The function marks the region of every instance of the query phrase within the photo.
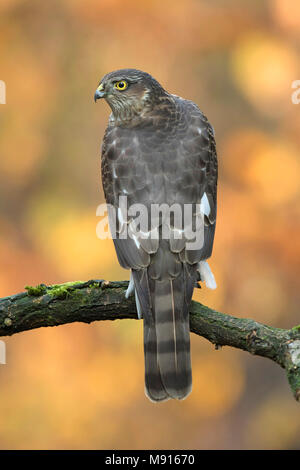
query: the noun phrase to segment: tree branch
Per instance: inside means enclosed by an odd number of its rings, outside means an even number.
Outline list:
[[[51,286],[40,285],[36,287],[26,287],[27,292],[22,293],[0,299],[0,336],[9,336],[19,332],[46,326],[56,326],[77,321],[88,323],[101,320],[132,319],[137,319],[134,297],[125,300],[124,292],[128,285],[128,281],[114,282],[98,280],[93,280],[85,282],[77,282]],[[247,351],[255,355],[269,358],[285,369],[289,383],[296,400],[300,400],[300,325],[289,330],[270,327],[249,319],[244,319],[220,313],[197,302],[192,302],[190,313],[190,328],[192,332],[203,337],[217,346],[230,346]]]

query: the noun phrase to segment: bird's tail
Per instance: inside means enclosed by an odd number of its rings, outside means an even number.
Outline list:
[[[183,399],[192,391],[192,380],[190,352],[189,308],[193,290],[194,281],[184,270],[178,278],[162,281],[147,279],[149,296],[149,310],[145,313],[145,297],[141,299],[144,321],[144,343],[145,365],[145,392],[149,399],[155,402],[163,401],[170,398]],[[139,286],[145,293],[145,287],[142,282]]]

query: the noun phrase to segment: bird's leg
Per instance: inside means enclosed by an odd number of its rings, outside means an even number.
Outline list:
[[[130,297],[131,295],[135,294],[135,298],[137,311],[138,317],[140,320],[142,317],[142,311],[141,307],[136,291],[133,277],[131,272],[131,274],[129,284],[127,289],[125,293],[125,297],[126,299]]]
[[[134,281],[133,279],[132,272],[131,274],[129,284],[127,289],[125,293],[125,297],[126,299],[130,297],[129,296],[133,295],[133,294],[135,291]]]

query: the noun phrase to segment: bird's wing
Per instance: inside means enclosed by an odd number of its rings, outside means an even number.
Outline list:
[[[146,220],[147,230],[133,223],[139,213],[137,204],[143,204],[150,216],[153,205],[166,203],[170,206],[176,204],[184,210],[184,205],[194,205],[190,208],[192,212],[191,227],[195,229],[200,212],[203,219],[204,227],[203,247],[190,249],[187,243],[194,240],[184,236],[177,238],[182,225],[176,225],[176,219],[171,219],[172,225],[168,227],[170,234],[170,252],[179,254],[180,261],[193,264],[210,257],[212,251],[216,220],[217,198],[217,154],[213,128],[198,107],[190,101],[180,100],[179,104],[182,109],[182,121],[181,131],[177,132],[176,139],[164,139],[170,132],[168,128],[162,129],[155,133],[147,128],[137,131],[131,129],[116,127],[108,127],[103,141],[102,152],[102,180],[106,201],[115,208],[117,221],[117,236],[115,243],[119,262],[124,268],[139,269],[152,265],[153,255],[158,252],[159,244],[156,238],[158,228],[162,223],[162,218],[156,219],[153,215],[151,220]],[[170,276],[176,275],[177,270],[172,259],[162,267],[168,269]],[[128,207],[132,207],[137,212],[131,216],[127,214]],[[162,153],[161,140],[166,140]],[[125,228],[130,236],[125,238]],[[138,228],[142,229],[142,236],[138,232]]]
[[[194,239],[190,238],[189,243],[183,238],[180,254],[180,260],[189,264],[193,264],[209,258],[212,252],[216,223],[217,201],[217,189],[218,167],[214,130],[204,115],[194,103],[188,101],[184,101],[183,105],[188,116],[188,131],[182,139],[180,145],[179,153],[186,169],[186,174],[182,188],[178,193],[179,200],[183,201],[187,204],[191,201],[196,204],[193,208],[192,227],[195,230],[197,225],[203,230],[203,237],[199,237],[200,245],[194,244],[192,249],[189,248],[190,244]]]
[[[148,217],[151,213],[151,205],[160,199],[159,190],[155,191],[153,185],[153,178],[155,174],[157,186],[162,182],[163,176],[155,166],[155,162],[151,162],[150,155],[145,151],[148,147],[142,138],[137,136],[134,131],[117,127],[107,127],[102,148],[102,181],[106,202],[115,210],[111,215],[116,217],[116,237],[114,241],[119,262],[125,269],[141,269],[149,266],[151,254],[156,252],[158,248],[158,240],[154,236],[159,224],[151,227]],[[140,213],[138,204],[146,208],[147,219],[138,227],[136,223]]]

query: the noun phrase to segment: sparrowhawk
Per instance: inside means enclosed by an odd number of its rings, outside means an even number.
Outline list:
[[[169,93],[149,74],[135,69],[123,69],[106,74],[98,86],[94,99],[105,98],[112,111],[102,144],[102,183],[107,204],[116,210],[117,226],[114,242],[118,260],[122,267],[131,270],[131,279],[125,296],[135,293],[138,316],[144,319],[145,391],[149,399],[155,402],[163,401],[170,398],[183,399],[191,392],[192,383],[190,348],[189,309],[194,288],[199,280],[204,281],[209,288],[216,288],[214,277],[206,261],[211,256],[215,231],[217,186],[217,160],[214,131],[207,119],[195,103]],[[197,228],[196,220],[200,217],[203,222],[203,243],[195,249],[188,244],[185,228],[172,213],[167,222],[162,213],[157,216],[149,216],[147,230],[137,232],[134,219],[120,207],[120,197],[127,197],[127,208],[137,204],[142,205],[151,213],[151,207],[163,205],[191,206],[189,227]],[[162,237],[163,225],[168,225],[169,237]],[[123,236],[126,230],[128,236]]]

